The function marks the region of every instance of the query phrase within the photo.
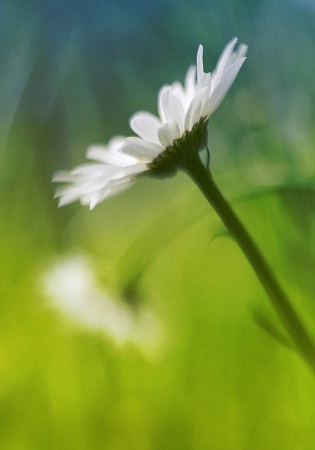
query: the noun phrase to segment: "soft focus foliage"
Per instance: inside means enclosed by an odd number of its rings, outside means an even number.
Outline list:
[[[76,204],[59,210],[53,197],[52,174],[58,169],[68,169],[82,161],[88,144],[107,142],[115,134],[130,134],[128,118],[139,109],[155,112],[158,88],[183,76],[201,42],[205,47],[205,67],[212,67],[225,43],[235,35],[249,46],[248,58],[233,88],[209,124],[209,143],[212,171],[218,183],[256,239],[315,338],[314,273],[315,262],[314,97],[314,4],[305,0],[227,1],[157,0],[32,1],[4,0],[0,6],[0,202],[1,206],[0,295],[0,450],[66,449],[81,450],[240,449],[313,449],[315,445],[315,381],[299,357],[292,351],[260,285],[237,246],[226,235],[214,213],[185,175],[163,180],[143,179],[127,192],[100,205],[92,213]],[[69,316],[44,288],[43,279],[59,264],[74,257],[89,261],[91,294],[88,300],[109,298],[93,316],[93,325]],[[108,305],[116,323],[112,328],[102,316]],[[109,331],[126,324],[119,344]],[[149,335],[141,319],[150,313]],[[83,285],[83,276],[79,269],[77,287]],[[57,277],[55,293],[62,284]],[[154,345],[148,345],[154,333]]]

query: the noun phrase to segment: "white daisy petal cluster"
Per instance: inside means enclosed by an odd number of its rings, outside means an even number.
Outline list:
[[[204,72],[203,63],[203,46],[199,46],[196,66],[191,66],[187,72],[184,85],[179,82],[175,82],[171,85],[162,87],[158,96],[158,117],[146,112],[137,112],[130,120],[130,126],[137,136],[124,138],[120,137],[113,138],[107,146],[93,146],[88,149],[87,157],[96,160],[99,164],[88,164],[80,166],[69,172],[58,172],[53,181],[63,182],[71,184],[58,189],[55,196],[60,198],[59,207],[80,199],[83,205],[88,204],[91,209],[106,198],[127,188],[136,180],[138,175],[151,169],[149,165],[162,153],[185,134],[189,133],[201,121],[205,122],[220,104],[236,77],[246,58],[247,46],[242,44],[234,51],[238,38],[234,38],[225,47],[213,72],[209,73]]]
[[[87,158],[96,161],[95,163],[84,164],[75,168],[69,172],[60,171],[55,174],[53,178],[54,182],[71,183],[58,188],[54,196],[59,198],[59,206],[63,206],[78,200],[80,200],[82,205],[89,205],[91,210],[99,203],[111,196],[128,188],[136,179],[136,175],[146,170],[148,165],[141,163],[135,158],[120,151],[125,141],[124,137],[117,136],[111,139],[107,146],[95,145],[88,148],[87,153]]]
[[[158,96],[158,104],[159,118],[145,112],[136,113],[130,120],[130,126],[140,138],[127,138],[123,151],[138,157],[154,158],[164,151],[166,147],[171,146],[175,140],[180,138],[185,131],[190,131],[200,120],[209,118],[220,104],[233,82],[246,58],[247,46],[241,45],[237,52],[232,52],[238,40],[234,38],[224,49],[216,67],[212,73],[205,73],[203,66],[203,48],[200,44],[197,55],[197,66],[190,67],[186,76],[184,86],[178,81],[161,89]]]
[[[40,278],[40,288],[49,302],[48,305],[54,309],[71,322],[90,332],[98,331],[119,348],[131,345],[141,352],[148,359],[154,360],[160,356],[163,350],[164,337],[162,328],[153,311],[143,307],[135,310],[120,298],[113,297],[99,286],[89,260],[84,255],[74,255],[57,260],[53,265],[43,272]]]

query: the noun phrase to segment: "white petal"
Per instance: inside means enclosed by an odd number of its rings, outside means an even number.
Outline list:
[[[97,164],[89,163],[91,164],[86,164],[79,166],[76,167],[70,171],[70,175],[80,175],[94,177],[102,176],[107,175],[105,176],[109,176],[121,169],[117,167],[101,164]]]
[[[158,97],[158,101],[157,103],[159,116],[161,120],[163,123],[167,122],[162,105],[162,96],[164,92],[165,88],[166,90],[168,86],[164,86],[159,90]]]
[[[198,83],[204,73],[203,60],[203,46],[201,45],[200,44],[198,49],[197,56],[197,79]]]
[[[217,79],[219,79],[220,76],[225,70],[229,64],[229,61],[233,51],[238,39],[235,37],[225,46],[217,63],[216,67],[214,71]]]
[[[123,145],[125,140],[125,136],[115,136],[111,138],[107,146],[105,146],[108,150],[113,151],[119,150],[122,146]]]
[[[237,54],[237,58],[241,58],[245,57],[248,49],[248,46],[244,44],[240,44]]]
[[[55,197],[59,197],[59,206],[63,206],[78,200],[80,200],[82,204],[89,205],[91,209],[98,203],[108,196],[117,193],[124,188],[125,189],[133,182],[135,181],[138,174],[147,170],[147,164],[138,164],[122,168],[115,168],[115,171],[111,174],[105,174],[96,177],[87,175],[79,177],[73,176],[67,180],[73,183],[69,185],[60,187],[56,192]]]
[[[94,209],[97,204],[99,203],[102,196],[100,191],[98,192],[97,192],[93,195],[90,198],[89,204],[89,208],[90,210]],[[83,201],[84,203],[84,198]],[[106,193],[106,190],[105,191]]]
[[[194,98],[189,108],[188,109],[185,120],[185,130],[190,132],[196,122],[197,123],[200,120],[202,116],[200,115],[203,104],[208,98],[209,89],[205,87],[201,90],[198,93]]]
[[[87,153],[87,158],[96,160],[101,162],[101,163],[118,167],[123,167],[138,163],[136,159],[121,152],[120,149],[114,150],[109,150],[104,147],[97,145],[93,145],[88,148]]]
[[[148,142],[136,137],[130,137],[126,139],[125,144],[121,150],[129,155],[133,156],[139,160],[143,162],[150,162],[158,156],[164,149],[159,145]]]
[[[153,115],[149,113],[145,112],[141,112],[132,116],[130,120],[130,125],[133,131],[141,138],[149,142],[157,144],[159,143],[158,136],[158,128],[162,125],[159,119]]]
[[[55,194],[55,198],[59,197],[58,206],[61,207],[76,201],[80,199],[83,194],[84,196],[84,189],[79,185],[69,185],[71,186],[62,187],[57,189]]]
[[[232,53],[232,51],[238,39],[234,38],[226,47],[223,51],[215,70],[213,73],[212,88],[214,91],[219,83],[220,84],[221,80],[225,75],[225,74],[237,61],[241,60],[243,64],[247,50],[247,45],[241,44],[236,52]]]
[[[185,79],[185,87],[179,82],[174,82],[171,86],[173,94],[180,102],[185,112],[186,112],[191,102],[194,97],[196,88],[196,66],[191,66],[188,70]]]
[[[172,89],[169,85],[168,87],[164,88],[161,93],[160,100],[160,107],[164,114],[163,115],[165,121],[170,123],[175,121],[178,125],[181,131],[184,131],[184,119],[185,113],[183,107],[178,99],[173,94]]]
[[[200,112],[200,118],[208,118],[210,115],[212,111],[212,104],[210,96],[207,99],[203,100],[202,105]]]
[[[71,182],[73,181],[73,177],[68,173],[70,172],[64,171],[58,171],[53,175],[52,182]]]
[[[92,160],[98,161],[102,163],[109,164],[108,160],[112,159],[113,152],[110,152],[107,146],[95,144],[89,146],[86,153],[86,157],[89,159],[94,159]]]
[[[137,163],[139,164],[123,168],[120,173],[119,179],[121,180],[125,178],[126,177],[134,176],[135,175],[145,171],[146,169],[147,171],[147,164],[145,163]]]
[[[74,202],[80,199],[80,195],[68,195],[64,194],[66,195],[61,195],[58,201],[58,207],[60,207],[65,206]]]
[[[246,58],[240,58],[231,66],[229,68],[224,74],[219,81],[211,95],[211,101],[212,105],[210,114],[214,112],[220,104],[231,86],[236,77]]]
[[[90,209],[94,208],[95,205],[110,197],[119,193],[129,188],[133,184],[134,184],[137,179],[137,175],[147,170],[147,164],[140,164],[132,168],[132,169],[126,170],[124,176],[116,180],[112,180],[104,189],[99,191],[97,196],[90,199],[86,204],[90,204]],[[88,199],[85,199],[86,202]]]
[[[187,97],[191,100],[192,100],[195,94],[196,84],[196,66],[190,66],[190,67],[187,72],[185,79],[185,89]]]
[[[212,80],[212,76],[211,73],[204,73],[201,77],[197,84],[196,88],[196,92],[197,92],[206,87],[207,88],[211,89]]]
[[[185,108],[184,106],[186,101],[186,94],[183,85],[179,82],[175,81],[177,82],[172,83],[171,88],[174,96],[180,101],[181,105]]]
[[[112,138],[109,142],[107,146],[101,145],[94,145],[90,146],[87,150],[87,158],[95,160],[107,165],[110,165],[119,167],[123,167],[137,163],[137,160],[131,157],[124,154],[120,151],[124,143],[126,138],[122,136],[117,136]]]
[[[165,148],[169,146],[173,145],[174,140],[179,138],[180,136],[180,131],[177,123],[175,122],[171,122],[173,123],[167,123],[165,124],[160,128],[158,133],[160,141],[163,147]]]

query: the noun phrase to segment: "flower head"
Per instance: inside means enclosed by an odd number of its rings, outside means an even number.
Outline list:
[[[40,284],[41,289],[49,301],[49,306],[58,311],[71,322],[87,330],[100,332],[118,346],[122,348],[130,343],[148,358],[153,359],[160,356],[163,349],[163,331],[160,323],[153,312],[147,308],[142,307],[137,310],[133,309],[121,299],[113,297],[98,285],[89,260],[83,255],[75,255],[68,257],[62,258],[42,273]]]
[[[203,46],[199,46],[196,66],[191,66],[187,72],[184,85],[177,81],[171,85],[162,87],[158,96],[158,108],[159,118],[147,112],[139,112],[132,116],[130,120],[131,129],[139,136],[124,138],[120,137],[112,138],[107,147],[95,146],[88,148],[87,157],[96,160],[98,164],[87,164],[77,167],[69,173],[65,172],[60,172],[55,175],[54,181],[72,183],[57,190],[56,197],[60,198],[59,207],[80,199],[82,204],[89,204],[91,209],[106,198],[130,186],[138,177],[142,173],[154,172],[158,169],[162,173],[172,171],[182,164],[178,154],[179,147],[187,151],[187,143],[194,146],[197,151],[206,144],[204,134],[206,122],[220,104],[236,77],[246,58],[247,46],[243,44],[239,46],[238,51],[233,51],[238,40],[234,38],[225,47],[213,72],[209,73],[204,72],[203,63]]]

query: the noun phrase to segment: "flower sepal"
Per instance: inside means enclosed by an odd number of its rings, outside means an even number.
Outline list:
[[[148,175],[160,178],[170,177],[176,174],[178,169],[185,169],[191,160],[196,158],[196,157],[207,145],[208,136],[207,125],[207,119],[202,119],[196,124],[195,124],[192,130],[184,132],[182,136],[178,139],[174,140],[173,145],[169,146],[148,165],[149,170],[145,173]]]

